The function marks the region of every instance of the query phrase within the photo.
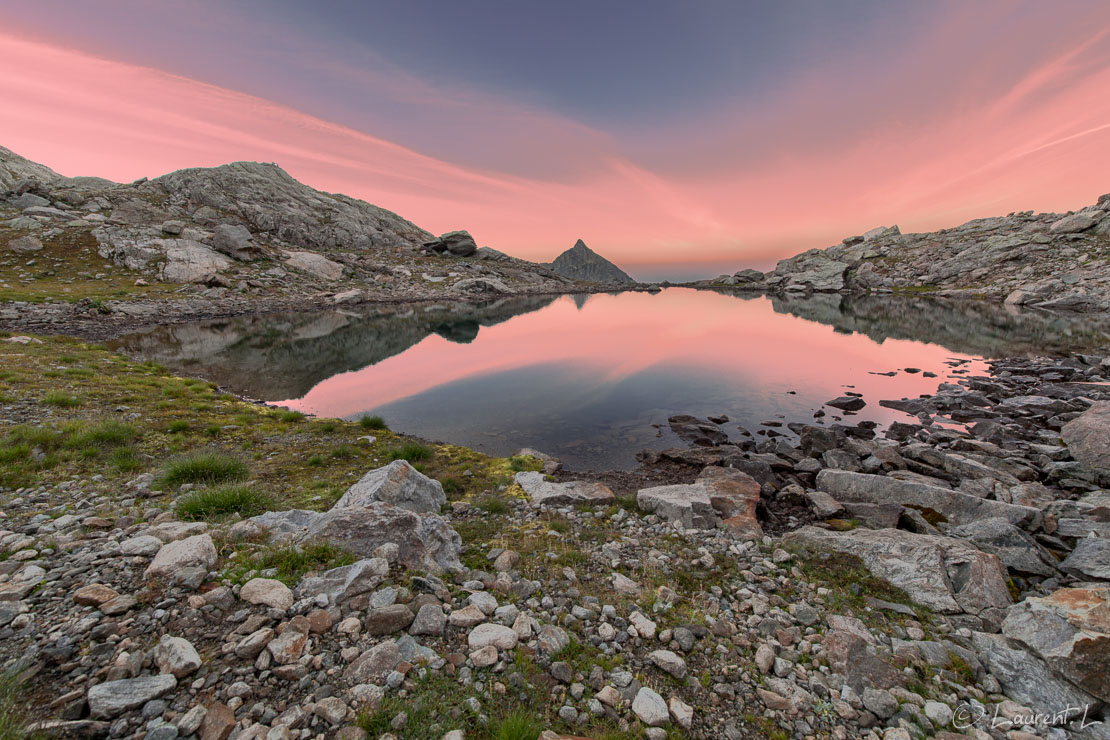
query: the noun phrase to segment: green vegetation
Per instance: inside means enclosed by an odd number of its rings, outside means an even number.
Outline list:
[[[82,402],[79,398],[71,394],[55,391],[47,394],[44,399],[43,403],[50,406],[54,406],[62,408],[74,408],[80,406]]]
[[[309,571],[321,571],[354,563],[357,559],[354,555],[333,545],[321,542],[285,547],[275,547],[267,546],[251,551],[237,551],[232,553],[231,562],[226,571],[226,575],[234,581],[241,582],[247,580],[248,574],[264,570],[276,570],[274,577],[292,587],[296,586]]]
[[[384,420],[381,416],[364,416],[359,419],[359,427],[366,430],[386,430],[387,426]]]
[[[31,705],[24,695],[24,678],[18,670],[9,669],[0,673],[0,740],[32,740],[41,737],[38,733],[31,733],[28,728],[32,720]]]
[[[236,513],[245,518],[258,515],[272,509],[275,503],[269,496],[251,487],[240,485],[227,485],[213,488],[199,489],[178,500],[176,506],[179,516],[186,520],[214,520]]]
[[[282,410],[277,413],[277,417],[281,422],[288,423],[298,423],[304,421],[306,415],[301,412],[292,410]]]
[[[167,432],[173,434],[188,432],[191,427],[187,421],[178,419],[170,422],[167,426]]]
[[[165,485],[176,486],[187,483],[215,484],[247,479],[249,472],[247,465],[237,457],[219,451],[198,451],[181,457],[168,464],[158,480]]]
[[[392,450],[389,454],[391,460],[405,460],[411,463],[431,459],[434,453],[431,447],[421,443],[415,442],[407,442],[400,447]]]

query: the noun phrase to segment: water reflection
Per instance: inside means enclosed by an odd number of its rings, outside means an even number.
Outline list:
[[[573,468],[632,468],[636,451],[678,444],[664,422],[673,413],[728,415],[724,428],[735,440],[767,420],[810,420],[825,401],[849,391],[863,393],[869,405],[852,419],[886,423],[902,415],[878,405],[879,399],[909,397],[931,391],[952,373],[951,359],[1045,351],[1104,336],[1106,328],[1089,319],[1029,313],[1012,314],[997,306],[953,303],[919,298],[848,298],[834,295],[782,299],[670,288],[656,295],[642,293],[509,299],[478,306],[435,304],[315,314],[260,316],[161,328],[119,340],[123,349],[256,397],[327,416],[354,416],[369,411],[384,416],[394,429],[504,454],[526,445],[560,456]],[[911,367],[938,374],[934,379],[919,373],[875,374]]]

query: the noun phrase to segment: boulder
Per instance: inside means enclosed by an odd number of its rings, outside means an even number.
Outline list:
[[[473,628],[467,636],[468,647],[472,650],[477,650],[488,646],[492,646],[500,650],[510,650],[516,647],[519,637],[512,628],[492,623],[484,623]]]
[[[637,504],[641,510],[653,513],[667,521],[679,525],[684,529],[709,529],[716,528],[720,522],[711,500],[708,487],[698,484],[677,484],[640,489],[637,494]]]
[[[1094,468],[1110,471],[1110,402],[1101,402],[1093,405],[1076,418],[1065,424],[1061,431],[1061,435],[1071,454],[1077,461]]]
[[[314,252],[295,251],[286,253],[285,258],[286,265],[303,271],[326,281],[334,281],[340,279],[346,270],[345,266]]]
[[[163,545],[145,571],[145,576],[149,578],[171,578],[184,568],[202,568],[210,571],[217,563],[217,553],[211,537],[207,534],[199,534]]]
[[[493,278],[478,277],[464,279],[454,283],[452,287],[455,291],[463,293],[482,293],[505,294],[511,293],[512,289],[501,280]]]
[[[573,481],[557,483],[546,480],[542,473],[531,471],[517,473],[513,479],[529,496],[532,501],[542,506],[588,505],[589,506],[612,504],[615,497],[609,488],[600,483],[583,481]]]
[[[958,539],[932,535],[921,535],[894,529],[865,530],[859,529],[847,532],[834,532],[807,526],[783,536],[784,542],[801,545],[818,550],[828,550],[856,555],[872,574],[903,590],[917,603],[940,612],[978,614],[987,609],[1008,607],[1012,602],[1006,570],[997,556],[979,551]]]
[[[170,673],[104,682],[91,687],[88,691],[87,698],[91,717],[109,719],[142,706],[146,703],[167,693],[177,687],[177,679]]]
[[[1028,598],[1010,609],[1002,625],[1003,634],[1028,648],[1058,675],[1104,702],[1110,702],[1110,673],[1107,668],[1110,657],[1110,586],[1100,588],[1062,588],[1048,596]]]
[[[458,257],[466,257],[474,254],[478,249],[475,241],[471,235],[465,230],[446,232],[436,239],[426,242],[422,245],[431,252],[444,253]]]
[[[367,633],[371,635],[387,635],[406,629],[414,620],[414,615],[411,609],[403,604],[393,604],[371,609],[368,612],[364,621]]]
[[[1045,662],[1016,642],[1002,635],[976,632],[972,636],[972,644],[981,661],[998,681],[1008,697],[1040,713],[1052,716],[1068,708],[1073,709],[1091,707],[1097,712],[1101,704],[1096,698],[1054,673]]]
[[[20,254],[28,254],[43,250],[43,244],[36,236],[26,235],[8,241],[7,246],[8,250]]]
[[[356,596],[370,592],[380,584],[389,574],[389,562],[383,558],[378,557],[361,560],[352,564],[331,569],[317,576],[304,578],[297,587],[297,597],[303,599],[324,595],[329,605],[339,605]]]
[[[160,278],[166,282],[183,283],[203,283],[211,276],[228,268],[234,263],[230,259],[198,242],[187,239],[169,239],[165,240],[154,240],[149,246],[156,247],[161,242],[161,250],[166,260],[160,272]]]
[[[1098,223],[1097,219],[1086,213],[1076,213],[1064,217],[1056,221],[1049,227],[1049,232],[1057,234],[1064,234],[1077,233],[1091,228]]]
[[[335,508],[317,517],[300,538],[306,541],[325,541],[359,556],[371,556],[377,548],[388,543],[395,543],[399,549],[399,561],[410,569],[435,572],[460,570],[461,537],[440,516],[420,515],[406,509],[380,502],[370,502],[360,508]]]
[[[663,726],[669,723],[670,717],[668,706],[662,697],[655,691],[647,687],[641,687],[633,700],[631,710],[641,722],[650,727],[656,727]]]
[[[254,578],[243,585],[239,595],[242,600],[255,605],[264,605],[283,612],[288,610],[292,606],[294,599],[292,591],[282,582],[274,579],[262,578]]]
[[[711,505],[723,521],[724,526],[737,536],[747,539],[758,539],[764,535],[757,517],[757,507],[760,499],[761,487],[760,483],[746,473],[736,469],[716,466],[707,466],[701,473],[694,483],[704,486],[708,493]]]
[[[1030,507],[1018,506],[934,486],[877,475],[840,470],[824,469],[816,476],[817,489],[830,493],[840,503],[856,502],[875,504],[898,504],[938,513],[950,524],[958,525],[1000,516],[1016,526],[1032,525],[1040,521],[1040,510]]]
[[[170,674],[179,679],[191,674],[200,668],[202,661],[194,646],[189,641],[182,638],[164,634],[160,640],[154,651],[154,660],[160,672],[164,674]]]
[[[969,540],[979,549],[997,555],[1010,571],[1022,575],[1036,575],[1048,577],[1056,574],[1055,562],[1051,555],[1046,551],[1028,534],[1003,518],[991,518],[954,527],[950,532],[953,536]]]
[[[1078,540],[1076,546],[1070,555],[1059,566],[1061,570],[1079,578],[1083,578],[1110,581],[1110,539],[1099,537],[1083,537]]]
[[[346,491],[333,508],[360,507],[372,502],[383,502],[418,513],[438,513],[446,503],[446,497],[441,484],[419,472],[404,460],[397,460],[387,465],[370,471]]]
[[[908,683],[909,678],[893,664],[879,655],[872,638],[866,639],[852,632],[833,629],[824,637],[822,643],[830,669],[845,678],[846,682],[857,692],[863,691],[865,687],[874,686],[891,687]]]
[[[250,232],[245,226],[239,225],[222,224],[215,227],[212,242],[213,248],[217,251],[239,261],[247,261],[261,257],[261,251],[254,243]]]
[[[344,678],[352,684],[356,684],[379,681],[392,671],[401,661],[402,657],[396,640],[390,639],[378,644],[364,652],[349,665],[343,674]]]

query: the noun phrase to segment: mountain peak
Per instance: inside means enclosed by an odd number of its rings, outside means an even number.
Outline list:
[[[578,239],[572,247],[561,254],[550,265],[556,273],[572,279],[590,282],[627,284],[637,282],[611,262],[590,249],[582,239]]]

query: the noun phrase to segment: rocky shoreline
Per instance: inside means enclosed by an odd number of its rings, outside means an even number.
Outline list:
[[[40,728],[56,735],[141,738],[496,737],[513,721],[547,737],[864,737],[891,740],[925,737],[1108,737],[1106,659],[1110,652],[1109,361],[1099,355],[992,361],[987,376],[967,374],[928,397],[878,401],[917,416],[917,423],[851,425],[850,409],[874,399],[836,398],[828,415],[732,442],[722,420],[673,417],[671,426],[690,446],[646,455],[640,474],[573,475],[540,453],[522,450],[505,480],[458,491],[401,459],[373,469],[322,506],[251,515],[187,516],[182,503],[213,484],[167,485],[161,462],[143,476],[67,478],[1,491],[0,656],[24,667]],[[14,379],[5,392],[33,425],[35,403]],[[279,558],[302,557],[323,547],[331,557],[290,572]],[[1083,706],[1088,726],[1035,719]],[[35,339],[7,338],[5,353],[35,347]]]

